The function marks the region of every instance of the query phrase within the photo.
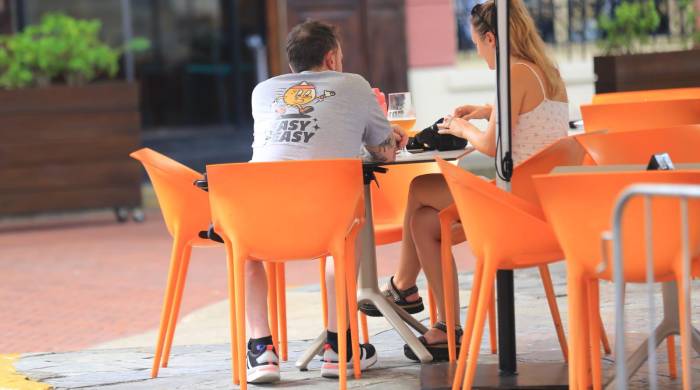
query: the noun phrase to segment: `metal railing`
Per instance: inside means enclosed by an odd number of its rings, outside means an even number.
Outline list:
[[[620,4],[622,0],[524,0],[544,41],[557,49],[564,49],[570,58],[578,52],[583,56],[591,55],[596,47],[595,42],[602,37],[602,33],[598,27],[598,17],[604,14],[612,17],[615,7]],[[654,33],[654,37],[667,40],[682,37],[688,33],[683,10],[679,8],[678,0],[655,0],[660,17],[660,25]],[[457,22],[458,43],[460,51],[467,51],[473,49],[470,34],[470,10],[476,4],[486,0],[455,0],[455,10]]]
[[[682,292],[685,297],[685,303],[686,321],[678,324],[691,339],[696,337],[690,322],[690,266],[688,199],[700,199],[700,185],[681,185],[637,184],[629,187],[621,194],[616,203],[613,216],[612,232],[613,246],[613,277],[615,285],[615,311],[616,315],[615,336],[616,371],[615,376],[615,387],[620,390],[627,389],[628,371],[628,363],[625,359],[624,324],[624,293],[625,289],[623,273],[618,271],[623,269],[622,231],[621,226],[626,206],[631,199],[642,196],[645,200],[645,217],[646,276],[649,311],[649,338],[647,345],[649,388],[656,389],[657,385],[656,349],[661,326],[655,329],[655,310],[653,264],[653,240],[652,229],[653,223],[651,210],[652,198],[658,197],[667,198],[678,198],[680,202],[680,221],[682,276]],[[689,347],[682,351],[684,360],[690,358]],[[684,378],[690,382],[687,386],[692,384],[691,372],[685,373]],[[665,305],[669,297],[664,297]],[[668,328],[663,331],[669,333]],[[634,363],[631,370],[635,370]]]

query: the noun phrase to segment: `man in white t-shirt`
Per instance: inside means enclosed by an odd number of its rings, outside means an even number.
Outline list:
[[[252,94],[252,111],[254,122],[253,162],[271,161],[345,158],[359,158],[366,151],[372,159],[380,161],[393,161],[397,150],[405,145],[408,137],[401,129],[390,125],[378,104],[368,82],[361,75],[342,73],[342,53],[336,29],[330,25],[315,21],[308,21],[294,27],[288,36],[286,49],[292,73],[275,77],[258,84]],[[267,279],[261,262],[250,261],[246,267],[246,304],[249,334],[247,361],[249,383],[264,383],[279,380],[279,367],[277,353],[272,346],[267,314]],[[321,373],[325,377],[338,377],[338,336],[350,339],[348,330],[341,330],[339,336],[334,311],[330,307],[327,343],[325,348]],[[376,363],[376,351],[372,345],[366,344],[360,347],[362,370]],[[335,303],[332,272],[327,272],[328,302]],[[348,369],[352,366],[352,351],[348,346]]]

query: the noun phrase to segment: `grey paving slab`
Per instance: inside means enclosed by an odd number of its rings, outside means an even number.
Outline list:
[[[149,379],[153,352],[151,348],[98,349],[61,353],[27,354],[16,363],[17,370],[30,377],[50,384],[59,389],[232,389],[229,343],[220,343],[211,345],[174,346],[169,368],[161,369],[158,379]],[[552,362],[563,361],[537,270],[516,271],[516,309],[518,361],[523,362]],[[376,333],[370,338],[378,352],[379,360],[376,366],[364,374],[361,380],[350,379],[347,387],[391,390],[419,389],[420,366],[403,357],[403,343],[393,330]],[[308,341],[292,341],[290,345],[290,361],[281,365],[283,379],[279,384],[256,387],[319,389],[335,389],[338,382],[320,377],[320,361],[313,362],[307,372],[298,372],[292,363],[308,345]],[[628,338],[626,343],[627,349],[632,350],[644,339],[647,320],[643,286],[629,286],[626,310]],[[564,266],[559,264],[552,267],[552,274],[565,328],[567,311]],[[612,284],[602,283],[601,288],[601,310],[609,335],[613,329]],[[679,381],[669,380],[665,346],[658,350],[659,389],[681,388]],[[497,356],[488,353],[488,338],[484,336],[479,363],[497,363]],[[631,388],[638,389],[648,388],[645,368],[632,381]],[[471,275],[460,275],[460,286],[467,291],[471,283]],[[606,378],[612,373],[614,359],[606,357],[604,362]],[[700,379],[700,359],[693,359],[693,376]],[[700,314],[700,307],[693,305],[694,315]]]

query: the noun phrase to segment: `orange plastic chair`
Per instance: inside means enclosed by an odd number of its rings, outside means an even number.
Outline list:
[[[647,164],[652,154],[668,152],[673,161],[679,163],[700,162],[700,124],[695,125],[682,125],[682,126],[619,132],[583,134],[576,138],[597,165],[632,164]]]
[[[152,182],[168,230],[173,238],[173,256],[170,263],[162,314],[151,377],[156,377],[160,367],[167,367],[179,315],[192,247],[215,247],[220,245],[216,242],[198,237],[199,231],[206,230],[211,220],[207,193],[193,186],[194,181],[202,178],[201,174],[178,162],[148,148],[143,148],[130,154],[131,157],[141,162],[146,170]],[[270,316],[271,328],[275,346],[285,353],[283,360],[286,360],[286,336],[280,346],[277,336],[277,312],[275,307]],[[271,284],[269,295],[273,300],[284,298],[276,295],[275,285]],[[283,310],[280,315],[285,315]],[[283,309],[285,305],[279,305]]]
[[[466,235],[477,259],[472,290],[472,295],[476,294],[476,308],[468,311],[467,324],[473,323],[475,327],[467,327],[463,336],[460,358],[463,362],[466,357],[466,373],[458,368],[452,388],[457,388],[463,376],[462,388],[471,388],[476,366],[486,314],[492,298],[494,281],[497,269],[511,269],[533,267],[563,260],[563,255],[554,235],[538,207],[510,193],[506,192],[470,173],[438,159],[438,163],[444,175],[451,192]]]
[[[539,201],[532,180],[532,175],[548,172],[556,166],[589,164],[589,157],[581,145],[577,142],[575,137],[567,137],[559,140],[524,161],[515,168],[514,175],[511,182],[513,194],[531,203],[539,208]],[[450,237],[457,233],[451,230],[459,220],[457,208],[453,205],[441,211],[440,216],[442,237],[446,237],[441,246],[441,256],[443,275],[443,280],[453,280],[452,269],[452,258],[450,248]],[[567,359],[567,346],[549,270],[546,265],[541,265],[539,269],[548,303],[564,358]],[[453,334],[455,320],[450,312],[446,319],[448,334],[448,346],[450,361],[455,360],[456,350],[456,341]],[[444,283],[446,303],[449,307],[453,305],[454,287],[451,283]],[[610,347],[605,332],[602,332],[602,342],[606,353],[610,353]],[[494,332],[491,332],[492,353],[495,353],[496,336]],[[472,294],[469,308],[473,309],[476,305],[476,294]],[[495,317],[489,316],[489,329],[495,329]],[[473,328],[474,324],[469,322],[465,324],[465,328]],[[465,363],[463,358],[460,363]],[[465,237],[459,237],[463,241]],[[491,302],[492,308],[495,302]]]
[[[244,266],[246,261],[284,262],[294,260],[318,258],[328,255],[333,255],[337,283],[336,302],[339,329],[346,329],[348,324],[346,303],[349,307],[355,378],[360,377],[355,268],[355,243],[362,221],[363,211],[363,189],[361,160],[334,160],[296,161],[211,165],[207,167],[211,209],[215,227],[226,243],[229,272],[229,294],[231,317],[232,354],[241,353],[233,362],[234,383],[239,383],[242,389],[247,388],[245,358],[246,343],[245,326],[245,293]],[[346,389],[347,345],[345,338],[339,336],[340,389]]]
[[[687,99],[618,103],[581,105],[581,111],[586,132],[602,130],[617,131],[624,131],[668,127],[691,124],[700,124],[700,98],[695,99]]]
[[[597,133],[584,134],[576,137],[577,141],[583,146],[596,165],[633,164],[647,164],[652,154],[667,152],[675,163],[685,163],[700,162],[700,157],[697,152],[700,148],[700,125],[684,125],[670,128],[651,129],[628,131],[623,132]],[[672,335],[667,338],[667,345],[669,372],[671,378],[675,379],[677,375],[675,355],[675,344]]]
[[[590,326],[592,317],[598,310],[598,279],[612,280],[612,269],[602,260],[601,247],[601,234],[610,229],[612,211],[617,197],[625,187],[635,183],[700,183],[700,171],[642,171],[638,172],[603,172],[537,175],[534,179],[544,210],[566,255],[568,277],[570,358],[569,365],[569,380],[572,389],[583,389],[593,384],[593,389],[601,389],[602,379],[599,348],[590,348],[592,340],[598,337],[598,327]],[[672,227],[679,226],[678,202],[670,199],[654,200],[652,207],[654,247],[654,274],[657,281],[679,279],[681,274],[678,265],[680,243],[678,235]],[[642,218],[644,205],[642,199],[635,199],[628,206],[623,223],[624,279],[628,282],[645,282],[646,260],[644,231],[645,227]],[[691,229],[691,247],[697,248],[700,229],[695,217]],[[690,202],[689,215],[699,215],[700,208],[697,202]],[[684,298],[679,288],[679,306],[683,307]],[[685,338],[681,335],[683,349],[689,348]],[[690,367],[683,361],[684,373]],[[681,316],[687,315],[681,308]]]
[[[568,166],[595,165],[595,161],[590,158],[589,153],[580,143],[578,140],[581,136],[572,136],[562,138],[536,153],[520,163],[515,167],[513,176],[511,180],[511,192],[521,198],[541,208],[539,197],[536,191],[532,176],[538,174],[548,173],[554,168],[558,166]]]
[[[131,157],[141,162],[149,175],[164,218],[167,229],[173,239],[173,245],[155,354],[151,374],[153,378],[157,377],[162,357],[163,367],[167,367],[168,358],[175,330],[192,247],[210,247],[219,245],[212,241],[199,238],[198,233],[209,226],[210,220],[209,202],[207,193],[193,186],[193,182],[202,178],[201,174],[163,155],[148,148],[143,148],[130,154]]]
[[[689,88],[679,88],[633,91],[606,93],[593,95],[592,104],[624,103],[629,102],[656,101],[663,100],[696,99],[700,98],[700,88],[695,87]]]

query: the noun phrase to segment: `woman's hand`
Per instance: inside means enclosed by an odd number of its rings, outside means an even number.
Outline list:
[[[464,105],[457,107],[454,111],[453,116],[459,118],[466,119],[464,120],[481,119],[487,120],[491,117],[492,107],[489,105],[480,106],[476,105]]]
[[[461,118],[448,115],[443,120],[443,122],[437,125],[439,134],[450,134],[462,138],[466,138],[464,134],[464,129],[468,122]]]

